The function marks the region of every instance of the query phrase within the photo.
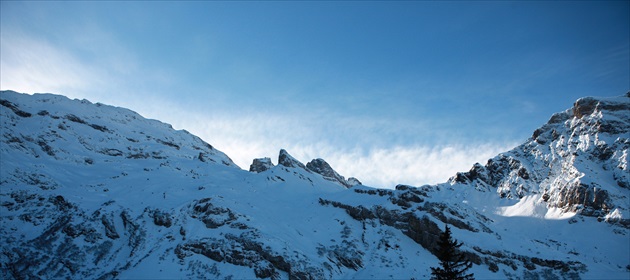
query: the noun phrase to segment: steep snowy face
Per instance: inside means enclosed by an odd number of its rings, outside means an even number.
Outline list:
[[[629,209],[628,199],[630,192],[630,172],[628,168],[628,155],[630,148],[630,92],[626,95],[612,98],[596,98],[588,97],[577,100],[572,108],[552,116],[548,123],[536,130],[528,141],[512,150],[490,159],[485,166],[477,164],[468,172],[459,174],[451,179],[451,183],[460,183],[471,184],[480,189],[495,190],[501,197],[514,198],[536,195],[550,208],[558,208],[566,212],[576,212],[585,215],[619,219],[620,213],[623,218],[621,222],[628,225]]]

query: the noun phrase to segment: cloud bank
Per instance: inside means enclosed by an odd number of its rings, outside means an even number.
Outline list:
[[[414,139],[408,139],[397,145],[384,145],[388,136],[380,136],[372,130],[367,130],[362,133],[355,133],[350,137],[346,137],[344,130],[331,131],[320,126],[333,120],[317,123],[303,120],[297,121],[281,115],[233,116],[228,118],[208,115],[196,115],[190,113],[186,116],[192,119],[179,119],[174,123],[174,127],[183,127],[207,141],[230,156],[234,162],[244,169],[248,169],[253,159],[259,157],[270,157],[276,164],[279,150],[284,148],[297,159],[305,163],[316,158],[323,158],[341,174],[347,177],[356,177],[366,185],[383,188],[392,188],[399,184],[408,184],[416,186],[446,182],[450,177],[461,171],[468,171],[476,161],[483,164],[489,159],[516,146],[517,142],[506,142],[490,141],[486,142],[470,141],[461,138],[445,139],[436,145],[414,143]],[[357,127],[367,127],[356,123]]]

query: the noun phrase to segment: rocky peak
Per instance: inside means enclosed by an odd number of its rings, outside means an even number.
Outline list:
[[[573,115],[577,118],[581,118],[584,116],[589,115],[596,111],[623,111],[630,110],[630,105],[627,101],[627,98],[630,98],[630,92],[625,95],[617,98],[601,98],[587,97],[578,99],[574,104],[572,109]],[[624,99],[626,99],[624,103]]]
[[[279,155],[278,161],[278,165],[281,165],[287,167],[297,168],[301,168],[306,170],[306,168],[303,163],[292,157],[286,150],[282,149],[281,148]]]
[[[262,158],[258,158],[254,159],[252,165],[251,163],[249,171],[252,172],[259,173],[270,169],[274,166],[270,158],[266,157]]]
[[[314,172],[322,175],[326,177],[332,178],[340,176],[326,161],[320,158],[316,159],[314,159],[305,165],[308,169]]]
[[[553,115],[547,124],[536,130],[530,140],[512,150],[490,159],[485,166],[476,163],[469,172],[459,173],[450,180],[451,184],[462,184],[471,185],[484,190],[494,189],[501,197],[518,199],[530,195],[539,195],[548,207],[556,207],[568,212],[576,212],[585,215],[603,217],[615,209],[628,209],[627,201],[616,197],[625,197],[630,188],[627,156],[630,146],[630,93],[623,96],[604,98],[585,97],[577,100],[570,109]],[[620,210],[625,217],[628,210]]]
[[[349,188],[355,185],[362,184],[355,178],[351,178],[347,180],[342,176],[335,171],[324,159],[318,158],[319,159],[314,159],[308,163],[307,162],[306,168],[318,174],[322,175],[324,179],[331,181],[336,182],[347,188]]]
[[[612,135],[627,133],[630,129],[630,115],[627,114],[630,110],[630,98],[629,93],[623,96],[608,98],[604,98],[586,97],[578,99],[574,104],[572,108],[560,113],[554,114],[546,124],[534,131],[532,137],[538,144],[545,145],[558,139],[565,130],[565,136],[576,135],[584,135],[588,134],[593,135],[601,133]]]

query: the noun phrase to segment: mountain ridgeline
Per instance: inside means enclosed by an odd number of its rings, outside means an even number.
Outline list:
[[[555,114],[523,144],[462,172],[442,184],[418,186],[397,185],[393,190],[364,186],[358,179],[341,176],[322,158],[303,164],[281,149],[276,166],[270,158],[254,159],[248,171],[240,169],[228,156],[189,132],[174,130],[170,125],[147,119],[130,110],[49,94],[28,95],[5,90],[0,93],[0,279],[126,279],[130,278],[293,279],[425,279],[431,277],[431,268],[440,263],[438,242],[446,224],[452,236],[462,243],[458,250],[474,266],[468,271],[480,279],[630,279],[630,174],[627,157],[630,150],[630,93],[618,97],[578,99],[571,109]]]

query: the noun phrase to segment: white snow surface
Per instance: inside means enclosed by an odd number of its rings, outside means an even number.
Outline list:
[[[0,147],[0,278],[5,279],[35,278],[106,279],[250,279],[254,278],[341,279],[429,279],[431,266],[438,266],[438,260],[431,252],[431,242],[448,222],[456,239],[463,242],[462,250],[470,253],[475,263],[472,269],[477,279],[630,279],[630,235],[628,219],[630,190],[616,183],[628,179],[628,129],[617,133],[599,133],[584,124],[608,119],[629,126],[623,115],[600,109],[579,120],[567,110],[566,119],[540,134],[554,141],[531,140],[512,151],[494,158],[494,162],[506,162],[506,168],[496,170],[490,165],[472,167],[479,172],[460,173],[444,184],[416,187],[399,185],[396,190],[383,190],[360,185],[346,188],[304,168],[278,165],[259,173],[243,171],[224,154],[195,136],[155,120],[148,120],[129,110],[50,94],[26,95],[4,90],[0,95],[1,130]],[[579,204],[565,197],[582,186],[607,191],[605,209],[597,201]],[[585,154],[603,143],[610,149],[599,160]],[[626,95],[601,102],[630,106]]]

